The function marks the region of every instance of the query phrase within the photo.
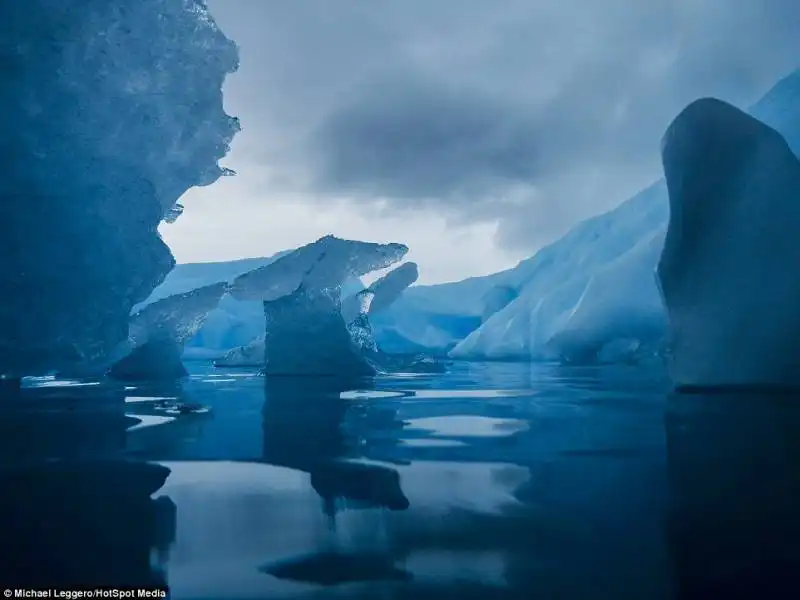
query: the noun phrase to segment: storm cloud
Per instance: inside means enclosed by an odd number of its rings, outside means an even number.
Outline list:
[[[577,221],[615,206],[659,176],[659,140],[670,120],[692,99],[714,95],[745,107],[800,64],[800,3],[795,0],[535,0],[386,0],[358,1],[208,0],[221,27],[241,46],[241,68],[226,86],[226,104],[242,119],[243,131],[234,148],[238,172],[258,171],[256,187],[274,194],[300,194],[311,203],[342,202],[396,212],[422,209],[435,211],[455,222],[498,221],[498,244],[533,251]]]

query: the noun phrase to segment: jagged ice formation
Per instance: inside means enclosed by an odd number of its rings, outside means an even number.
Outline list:
[[[367,359],[375,369],[380,369],[383,362],[382,355],[374,338],[369,317],[386,309],[418,278],[418,266],[412,262],[404,263],[377,280],[367,288],[348,297],[341,302],[340,315],[360,359]],[[265,343],[267,336],[260,336],[249,344],[231,350],[223,358],[214,362],[218,366],[263,366],[266,352]],[[351,242],[358,244],[362,242]]]
[[[86,0],[79,2],[33,0],[0,3],[0,62],[3,66],[0,92],[0,158],[4,169],[0,181],[0,236],[4,241],[0,274],[7,288],[0,297],[0,373],[18,376],[104,360],[128,335],[128,319],[132,306],[146,298],[175,264],[173,257],[156,230],[162,218],[175,216],[175,203],[188,187],[210,184],[227,171],[218,165],[240,125],[223,111],[221,86],[225,76],[238,67],[237,47],[221,33],[200,0]]]
[[[308,289],[339,290],[349,277],[359,277],[387,267],[399,261],[408,251],[407,247],[398,243],[380,244],[342,239],[329,235],[295,250],[262,267],[243,274],[236,278],[231,287],[231,295],[239,301],[256,300],[268,302],[295,292],[303,285]]]
[[[149,304],[131,317],[129,337],[125,344],[125,351],[118,349],[118,353],[126,355],[114,364],[109,374],[117,379],[134,380],[162,379],[186,375],[181,360],[183,344],[202,327],[209,313],[216,308],[228,288],[227,282],[220,282],[185,293],[174,295]]]
[[[184,293],[176,294],[149,304],[132,316],[130,322],[130,338],[137,347],[154,337],[169,338],[181,344],[194,335],[202,326],[209,312],[216,308],[228,288],[227,282],[219,282]]]
[[[235,279],[231,287],[232,296],[239,300],[263,299],[266,319],[265,337],[242,349],[250,356],[263,342],[265,374],[320,375],[361,375],[375,373],[376,369],[370,362],[368,355],[374,342],[369,336],[364,340],[352,335],[342,311],[341,288],[348,279],[388,267],[402,259],[409,249],[401,244],[379,244],[339,239],[333,236],[327,236],[294,251],[259,269],[246,273]],[[371,289],[357,298],[364,303],[352,313],[356,319],[368,308],[376,293]],[[383,283],[380,287],[386,289],[380,295],[395,293],[395,286]],[[220,364],[230,364],[237,356],[227,356]],[[408,269],[404,269],[403,277],[408,278]]]

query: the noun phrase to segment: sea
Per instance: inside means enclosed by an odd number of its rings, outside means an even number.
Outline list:
[[[253,369],[218,369],[203,361],[188,362],[189,377],[166,384],[28,377],[19,392],[6,392],[0,403],[0,541],[3,552],[0,585],[9,590],[95,590],[95,597],[139,597],[142,590],[176,599],[281,598],[313,599],[340,598],[635,600],[796,597],[800,575],[800,405],[790,393],[674,394],[663,370],[631,366],[585,367],[540,364],[455,362],[442,374],[397,374],[366,379],[263,377]]]

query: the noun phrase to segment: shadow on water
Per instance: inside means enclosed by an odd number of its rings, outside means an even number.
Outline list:
[[[155,464],[125,460],[126,431],[138,421],[126,414],[124,388],[115,386],[107,387],[95,382],[43,380],[35,388],[14,390],[3,395],[0,415],[0,546],[4,557],[0,565],[0,581],[6,587],[31,588],[91,586],[136,587],[164,587],[165,581],[161,568],[175,535],[175,505],[166,496],[154,500],[151,496],[163,485],[170,472],[168,468]]]
[[[0,579],[5,587],[28,588],[95,586],[133,587],[165,587],[165,579],[159,568],[174,538],[175,506],[166,496],[153,501],[150,495],[163,485],[170,469],[154,464],[119,461],[68,460],[3,468],[0,472],[4,492],[0,498],[0,544],[4,558],[0,567]]]
[[[795,593],[800,583],[800,414],[800,393],[778,394],[676,394],[669,399],[666,418],[669,467],[672,495],[669,538],[674,559],[678,597],[682,600],[713,598],[776,598]]]
[[[322,499],[322,509],[328,520],[330,528],[335,532],[337,513],[342,509],[384,509],[396,511],[409,509],[409,501],[402,491],[398,471],[382,465],[349,462],[342,459],[359,455],[359,435],[348,434],[343,426],[352,406],[341,397],[344,392],[363,386],[365,381],[325,377],[307,378],[280,377],[266,379],[263,411],[263,460],[268,463],[309,473],[311,487]],[[397,565],[394,557],[377,552],[351,551],[334,548],[264,564],[259,570],[276,578],[330,586],[357,581],[407,581],[412,576]]]
[[[306,379],[292,378],[274,378],[266,381],[266,397],[263,409],[263,460],[268,463],[307,472],[310,476],[311,485],[323,501],[326,516],[334,519],[338,503],[344,503],[350,507],[385,508],[392,510],[405,510],[410,504],[400,488],[400,479],[396,470],[385,466],[344,461],[346,457],[360,457],[363,449],[357,432],[347,432],[344,427],[346,417],[352,409],[351,403],[341,398],[342,393],[357,387],[360,381],[329,378]]]

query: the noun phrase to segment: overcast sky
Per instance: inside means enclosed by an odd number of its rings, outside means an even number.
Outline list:
[[[420,282],[432,283],[485,274],[511,266],[583,219],[613,207],[661,175],[658,148],[663,129],[684,105],[700,96],[715,96],[745,107],[800,64],[800,0],[207,0],[220,27],[240,45],[241,67],[225,84],[226,111],[241,118],[242,128],[225,163],[240,174],[184,195],[185,212],[177,222],[161,229],[179,262],[222,260],[263,255],[304,244],[328,233],[371,241],[399,241],[411,246],[409,258],[420,263]]]

